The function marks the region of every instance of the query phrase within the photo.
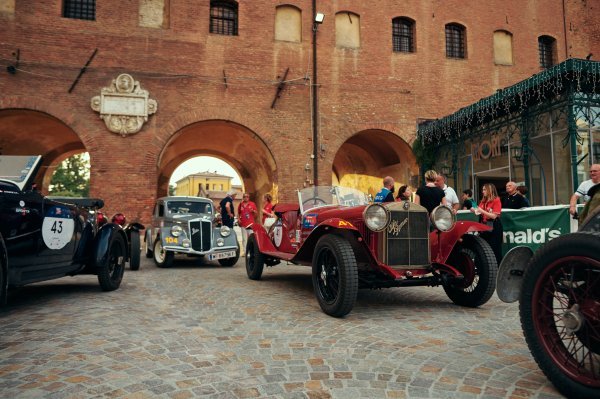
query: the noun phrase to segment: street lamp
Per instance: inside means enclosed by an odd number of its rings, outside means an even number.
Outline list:
[[[312,156],[313,160],[313,183],[316,187],[318,184],[318,156],[319,152],[318,133],[318,96],[317,73],[317,34],[318,26],[323,23],[325,15],[322,13],[316,11],[316,0],[313,0],[312,4],[313,12],[313,77],[312,79],[313,115],[312,121],[313,125],[313,152]]]

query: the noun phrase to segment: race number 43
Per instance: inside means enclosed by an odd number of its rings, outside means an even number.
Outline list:
[[[70,241],[73,235],[74,227],[74,220],[69,218],[45,217],[42,226],[42,234],[44,242],[48,248],[57,250],[66,246]]]

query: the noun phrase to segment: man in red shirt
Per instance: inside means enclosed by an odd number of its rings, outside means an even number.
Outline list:
[[[247,229],[251,224],[255,222],[255,218],[258,213],[256,204],[252,201],[250,201],[250,197],[248,193],[244,193],[242,201],[238,206],[238,217],[239,223],[241,230],[242,240],[242,244],[245,252],[248,234],[248,230]]]

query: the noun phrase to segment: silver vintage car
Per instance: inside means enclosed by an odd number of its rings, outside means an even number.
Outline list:
[[[159,198],[154,208],[151,226],[146,228],[145,241],[145,249],[146,257],[153,257],[157,267],[166,268],[172,266],[175,254],[180,253],[194,256],[205,257],[209,260],[216,260],[223,266],[234,266],[240,257],[240,250],[236,234],[232,228],[218,225],[214,205],[210,199],[199,197],[172,196]]]

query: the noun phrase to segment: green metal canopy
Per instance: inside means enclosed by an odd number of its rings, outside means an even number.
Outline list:
[[[452,141],[463,140],[469,137],[482,126],[498,118],[509,115],[519,115],[529,108],[540,104],[549,102],[558,97],[568,94],[580,93],[588,96],[588,100],[600,102],[600,62],[580,59],[569,59],[505,89],[499,89],[496,93],[443,118],[418,124],[417,137],[424,144],[432,144],[440,146]]]

